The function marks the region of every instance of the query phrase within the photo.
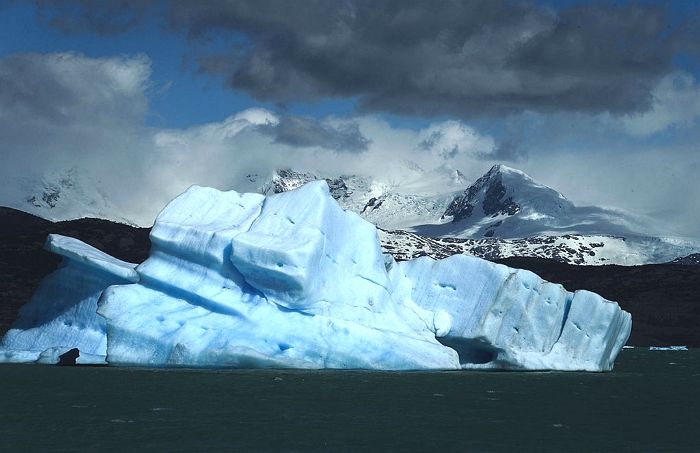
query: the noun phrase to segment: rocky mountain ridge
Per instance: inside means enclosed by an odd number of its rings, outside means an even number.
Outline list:
[[[424,256],[428,256],[437,259],[460,253],[469,254],[490,260],[497,260],[514,257],[522,257],[546,259],[573,265],[607,265],[611,264],[627,266],[657,263],[692,264],[684,261],[675,261],[674,258],[697,248],[694,243],[682,244],[674,243],[663,238],[649,237],[625,237],[601,235],[586,235],[566,234],[559,236],[550,236],[544,235],[513,239],[491,238],[471,239],[444,237],[431,238],[405,231],[396,231],[380,230],[380,240],[385,251],[395,256],[397,260],[406,260]]]

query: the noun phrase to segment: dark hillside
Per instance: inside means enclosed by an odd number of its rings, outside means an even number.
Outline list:
[[[15,209],[0,207],[0,335],[4,334],[16,317],[18,308],[29,300],[42,278],[54,270],[60,261],[59,257],[44,250],[43,245],[48,234],[56,233],[77,238],[109,254],[126,261],[138,263],[144,261],[150,248],[149,229],[137,228],[131,226],[98,219],[81,219],[54,223]]]

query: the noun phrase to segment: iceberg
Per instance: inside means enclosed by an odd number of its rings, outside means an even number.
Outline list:
[[[44,248],[63,257],[60,267],[44,279],[30,301],[21,308],[17,318],[0,343],[0,362],[24,362],[57,363],[60,355],[73,348],[78,348],[80,352],[77,362],[83,364],[105,363],[107,344],[105,319],[96,313],[98,300],[105,288],[111,285],[133,283],[139,280],[136,265],[118,260],[74,238],[51,234],[46,241]]]
[[[315,181],[288,192],[266,196],[194,186],[168,204],[159,215],[151,232],[152,249],[149,258],[138,266],[118,261],[76,240],[52,235],[46,246],[64,257],[64,265],[46,279],[1,344],[0,360],[53,360],[62,349],[78,348],[85,361],[103,357],[108,365],[165,367],[276,367],[313,369],[442,370],[477,369],[568,370],[609,371],[631,331],[631,317],[616,304],[588,291],[567,292],[562,286],[546,282],[534,274],[463,255],[437,260],[426,258],[402,262],[382,254],[375,226],[355,214],[343,210],[331,196],[326,181]]]
[[[423,258],[399,263],[399,269],[412,283],[412,297],[421,307],[434,312],[444,311],[452,318],[452,326],[441,342],[457,350],[463,368],[491,368],[545,370],[572,370],[602,371],[612,369],[615,358],[628,339],[631,328],[631,317],[616,304],[588,291],[567,292],[561,285],[546,282],[530,271],[514,269],[467,255],[454,255],[441,260]]]

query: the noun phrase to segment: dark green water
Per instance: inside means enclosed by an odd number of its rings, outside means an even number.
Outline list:
[[[121,451],[146,450],[169,451],[359,451],[431,451],[700,451],[700,349],[681,352],[636,350],[623,350],[613,372],[604,374],[473,372],[404,373],[254,370],[207,371],[100,368],[69,368],[21,365],[0,365],[0,451],[56,450]]]

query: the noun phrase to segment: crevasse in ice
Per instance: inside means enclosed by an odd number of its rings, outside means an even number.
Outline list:
[[[577,370],[603,371],[611,369],[616,356],[629,336],[632,318],[617,305],[585,290],[571,293],[530,273],[462,255],[436,261],[428,258],[398,263],[381,251],[375,227],[352,213],[343,211],[329,193],[325,181],[314,181],[292,191],[269,196],[220,191],[194,186],[173,201],[159,214],[151,234],[152,246],[150,258],[136,268],[102,257],[74,242],[62,252],[69,264],[47,278],[31,303],[72,307],[60,321],[65,328],[76,319],[86,320],[83,334],[55,333],[57,339],[41,343],[39,347],[74,346],[88,354],[104,354],[109,365],[221,367],[361,368],[397,370],[483,368]],[[35,339],[45,330],[63,331],[56,317],[44,316],[14,328]],[[102,278],[88,298],[75,293],[73,280],[96,274]],[[54,279],[62,292],[55,300],[37,295]],[[58,274],[72,265],[85,267],[80,275]],[[37,346],[23,344],[15,350],[38,350]],[[13,344],[6,337],[4,347],[12,350]],[[101,292],[96,315],[93,302]]]

